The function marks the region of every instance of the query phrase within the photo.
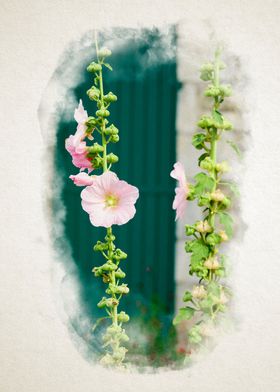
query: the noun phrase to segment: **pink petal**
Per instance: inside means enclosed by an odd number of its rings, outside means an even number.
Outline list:
[[[74,118],[78,124],[86,122],[88,117],[87,111],[84,109],[83,104],[81,99],[80,99],[78,107],[75,109],[74,114]]]
[[[72,181],[73,179],[74,184],[78,186],[85,186],[92,185],[93,183],[93,178],[88,175],[88,174],[84,172],[80,172],[79,174],[75,175],[70,175],[69,177]]]
[[[181,186],[185,186],[186,184],[186,178],[184,168],[181,162],[176,162],[173,167],[175,168],[171,171],[170,176],[175,179],[179,181],[179,183]]]

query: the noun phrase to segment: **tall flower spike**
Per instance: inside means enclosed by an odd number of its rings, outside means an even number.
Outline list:
[[[140,193],[137,188],[119,179],[115,173],[110,171],[113,164],[118,161],[118,157],[112,153],[108,153],[108,146],[110,142],[115,143],[119,142],[118,130],[113,124],[109,124],[108,118],[110,114],[108,107],[117,100],[117,96],[111,92],[104,94],[103,77],[103,67],[112,69],[105,58],[111,55],[111,51],[105,48],[99,49],[96,41],[97,62],[92,62],[86,69],[93,74],[93,84],[87,92],[89,99],[97,102],[97,109],[94,116],[88,116],[81,100],[74,113],[74,117],[77,122],[76,133],[68,138],[65,143],[67,151],[71,154],[73,164],[82,170],[88,169],[89,174],[93,169],[102,169],[103,173],[99,175],[91,176],[84,172],[69,176],[76,186],[87,186],[81,193],[82,207],[88,213],[92,225],[106,227],[105,239],[96,243],[93,250],[101,253],[105,260],[103,265],[94,267],[92,271],[96,277],[101,278],[103,282],[107,284],[106,295],[98,302],[97,307],[105,309],[110,323],[102,337],[103,345],[103,355],[100,361],[104,366],[123,366],[127,349],[123,346],[129,339],[122,324],[129,322],[129,316],[123,311],[118,310],[122,296],[129,293],[128,285],[120,281],[125,278],[125,274],[120,267],[120,263],[127,258],[126,253],[116,247],[112,229],[112,225],[123,225],[133,218],[136,212],[135,205]],[[86,139],[93,140],[92,134],[95,129],[100,136],[100,145],[96,142],[92,145],[87,146]]]
[[[177,212],[177,217],[182,217],[186,206],[186,200],[196,200],[199,207],[203,208],[202,219],[191,225],[186,225],[186,235],[193,238],[185,242],[185,251],[190,254],[190,275],[196,275],[199,280],[199,285],[195,286],[192,291],[186,291],[182,300],[188,304],[181,308],[173,321],[174,326],[182,321],[193,319],[192,327],[187,331],[188,348],[186,348],[186,352],[194,351],[207,339],[214,334],[205,333],[206,330],[213,329],[225,310],[230,297],[230,290],[218,280],[226,274],[224,258],[220,251],[220,245],[231,237],[232,231],[233,219],[227,211],[231,203],[229,192],[234,184],[222,181],[222,174],[230,169],[226,161],[217,162],[217,146],[224,132],[232,130],[232,125],[221,113],[220,106],[224,99],[231,94],[231,88],[220,84],[220,70],[224,68],[224,64],[220,60],[220,51],[215,52],[215,60],[204,65],[201,69],[201,79],[210,82],[204,94],[213,100],[211,114],[202,116],[197,125],[202,129],[193,136],[192,143],[197,150],[204,150],[199,159],[198,164],[201,170],[194,178],[194,184],[187,185],[182,163],[177,162],[174,166],[171,176],[179,181],[173,205]]]

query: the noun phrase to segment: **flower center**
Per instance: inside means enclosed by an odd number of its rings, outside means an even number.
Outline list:
[[[106,196],[105,201],[106,207],[116,207],[118,203],[119,199],[117,196],[111,194]]]

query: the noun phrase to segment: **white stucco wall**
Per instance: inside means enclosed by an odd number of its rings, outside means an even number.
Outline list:
[[[121,0],[117,1],[61,0],[18,0],[1,3],[1,111],[1,255],[0,293],[1,297],[1,366],[0,391],[7,392],[119,391],[180,391],[205,392],[211,391],[232,392],[277,392],[279,388],[280,345],[279,338],[280,312],[279,305],[280,287],[278,281],[280,270],[279,234],[280,190],[279,183],[280,147],[279,120],[280,84],[279,76],[280,4],[278,0],[254,0],[229,2],[224,0],[202,0],[195,2],[187,0]],[[216,349],[203,360],[190,369],[150,375],[112,373],[98,367],[92,368],[75,349],[58,312],[52,277],[54,260],[43,211],[43,195],[46,185],[43,171],[44,143],[38,124],[37,109],[42,93],[59,60],[59,56],[70,41],[93,27],[116,25],[125,26],[160,25],[184,20],[187,41],[194,43],[207,40],[210,30],[226,42],[229,51],[240,58],[241,67],[249,79],[243,91],[248,109],[246,117],[252,134],[245,161],[246,171],[239,172],[243,180],[241,204],[243,217],[248,226],[244,240],[231,250],[231,257],[236,261],[232,278],[235,294],[235,309],[238,326],[237,330],[222,338]],[[194,122],[198,115],[189,112]]]

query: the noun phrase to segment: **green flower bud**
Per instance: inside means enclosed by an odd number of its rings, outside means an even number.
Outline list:
[[[126,275],[125,272],[124,272],[119,268],[117,271],[116,269],[115,276],[117,279],[121,279],[125,278]]]
[[[89,64],[87,68],[87,71],[90,72],[97,72],[101,70],[102,70],[102,66],[99,64],[95,62],[93,62]]]
[[[225,199],[225,195],[223,193],[220,189],[218,189],[213,192],[212,192],[210,196],[211,196],[211,200],[219,202],[221,202]]]
[[[127,254],[121,250],[122,249],[117,248],[114,253],[113,258],[117,260],[125,259],[127,258]]]
[[[104,366],[113,366],[115,363],[115,361],[111,354],[110,356],[110,354],[108,354],[108,353],[104,355],[100,360],[100,364]]]
[[[215,126],[215,122],[213,118],[205,115],[203,115],[200,119],[197,124],[199,128],[206,129]]]
[[[107,135],[117,135],[119,131],[112,123],[108,128],[105,129],[104,133]]]
[[[222,278],[223,277],[225,276],[225,272],[223,268],[219,268],[221,269],[218,269],[214,271],[215,275],[216,275]]]
[[[106,332],[108,332],[106,333],[112,336],[116,335],[114,334],[122,333],[123,329],[119,326],[115,325],[111,325],[107,328]]]
[[[224,208],[228,208],[231,204],[231,202],[229,198],[227,197],[226,197],[222,200],[222,204]]]
[[[204,95],[208,97],[218,97],[220,95],[220,91],[219,87],[215,87],[214,85],[211,85],[205,90]]]
[[[104,95],[104,100],[106,103],[110,103],[118,101],[117,100],[117,96],[111,92],[107,93],[109,94]]]
[[[188,189],[189,187],[188,191],[187,200],[190,200],[191,201],[195,199],[196,198],[196,194],[194,185],[190,184],[188,184]]]
[[[98,267],[94,267],[92,270],[93,274],[94,272],[95,277],[101,277],[103,276],[103,272],[102,269],[101,269]]]
[[[127,284],[122,284],[118,286],[116,286],[116,293],[119,294],[128,294],[129,292],[129,287],[128,289]]]
[[[108,242],[112,242],[115,241],[116,237],[112,234],[108,234],[105,236],[105,240]]]
[[[183,301],[186,302],[191,301],[192,299],[192,293],[188,291],[186,291],[183,297]]]
[[[114,352],[112,356],[113,356],[114,360],[118,362],[122,362],[124,360],[126,352],[127,352],[127,349],[124,347],[117,347],[119,348],[115,351]]]
[[[200,78],[204,81],[208,81],[213,79],[213,77],[214,65],[211,63],[205,63],[207,64],[203,64],[200,70],[201,76],[200,74]]]
[[[100,117],[104,118],[102,117],[108,117],[110,114],[111,113],[107,110],[105,109],[101,109],[96,111],[96,116]]]
[[[117,265],[112,262],[113,261],[108,260],[106,263],[99,267],[100,268],[104,271],[114,271],[118,268]]]
[[[124,323],[128,322],[130,318],[129,319],[129,315],[128,315],[123,311],[121,311],[118,315],[118,321],[122,323]]]
[[[209,206],[209,203],[211,199],[210,200],[210,195],[208,194],[204,194],[200,196],[198,202],[198,206]]]
[[[87,89],[87,94],[90,100],[95,101],[97,101],[98,100],[100,95],[100,91],[97,87],[93,86],[88,90]]]
[[[124,333],[120,334],[118,338],[119,338],[119,341],[126,342],[130,341],[129,340],[129,338],[127,334],[123,332]]]
[[[195,232],[195,228],[193,226],[187,225],[185,227],[187,237],[188,236],[190,236],[194,234]]]
[[[118,156],[114,155],[116,154],[111,153],[107,155],[107,162],[108,164],[112,164],[118,162],[119,159]]]
[[[206,243],[209,245],[214,246],[220,243],[221,242],[221,238],[218,234],[214,233],[207,235],[206,239]]]
[[[228,236],[224,230],[220,230],[222,231],[219,231],[219,236],[221,237],[221,241],[228,241]]]
[[[200,300],[206,297],[207,295],[207,293],[204,286],[202,285],[198,285],[193,287],[192,293],[191,293],[193,298]]]
[[[207,233],[212,231],[212,227],[209,224],[207,220],[203,221],[200,221],[196,222],[195,227],[198,232],[203,233]]]
[[[212,171],[213,167],[213,161],[210,157],[206,157],[205,159],[200,162],[200,167],[205,170],[210,171]]]
[[[220,127],[221,129],[228,130],[232,130],[233,128],[233,126],[231,122],[227,120],[224,119],[222,126],[221,124]]]
[[[97,143],[94,143],[94,145],[90,147],[88,147],[88,151],[91,153],[98,153],[103,152],[104,149],[105,148]]]
[[[111,142],[113,143],[117,143],[119,140],[119,135],[112,135],[110,139]]]
[[[215,167],[216,171],[219,172],[224,173],[229,171],[230,169],[228,164],[227,161],[222,161],[221,163],[217,163]]]
[[[96,126],[97,122],[95,118],[91,116],[89,116],[88,119],[85,124],[89,127],[91,128]]]
[[[108,244],[104,243],[100,241],[96,241],[98,242],[94,245],[93,250],[96,251],[103,251],[108,249]]]
[[[106,47],[101,47],[103,48],[99,49],[98,53],[98,57],[103,58],[108,57],[112,54],[111,50],[110,50]]]
[[[106,307],[106,298],[104,297],[98,302],[97,307],[102,308]]]
[[[119,301],[115,298],[107,298],[105,302],[105,306],[110,307],[111,307],[115,306],[119,304]]]
[[[228,97],[232,95],[232,89],[230,85],[220,85],[220,92],[223,97]]]
[[[204,265],[207,269],[212,270],[216,270],[220,268],[220,265],[218,261],[217,257],[209,257],[206,261],[205,259]]]

